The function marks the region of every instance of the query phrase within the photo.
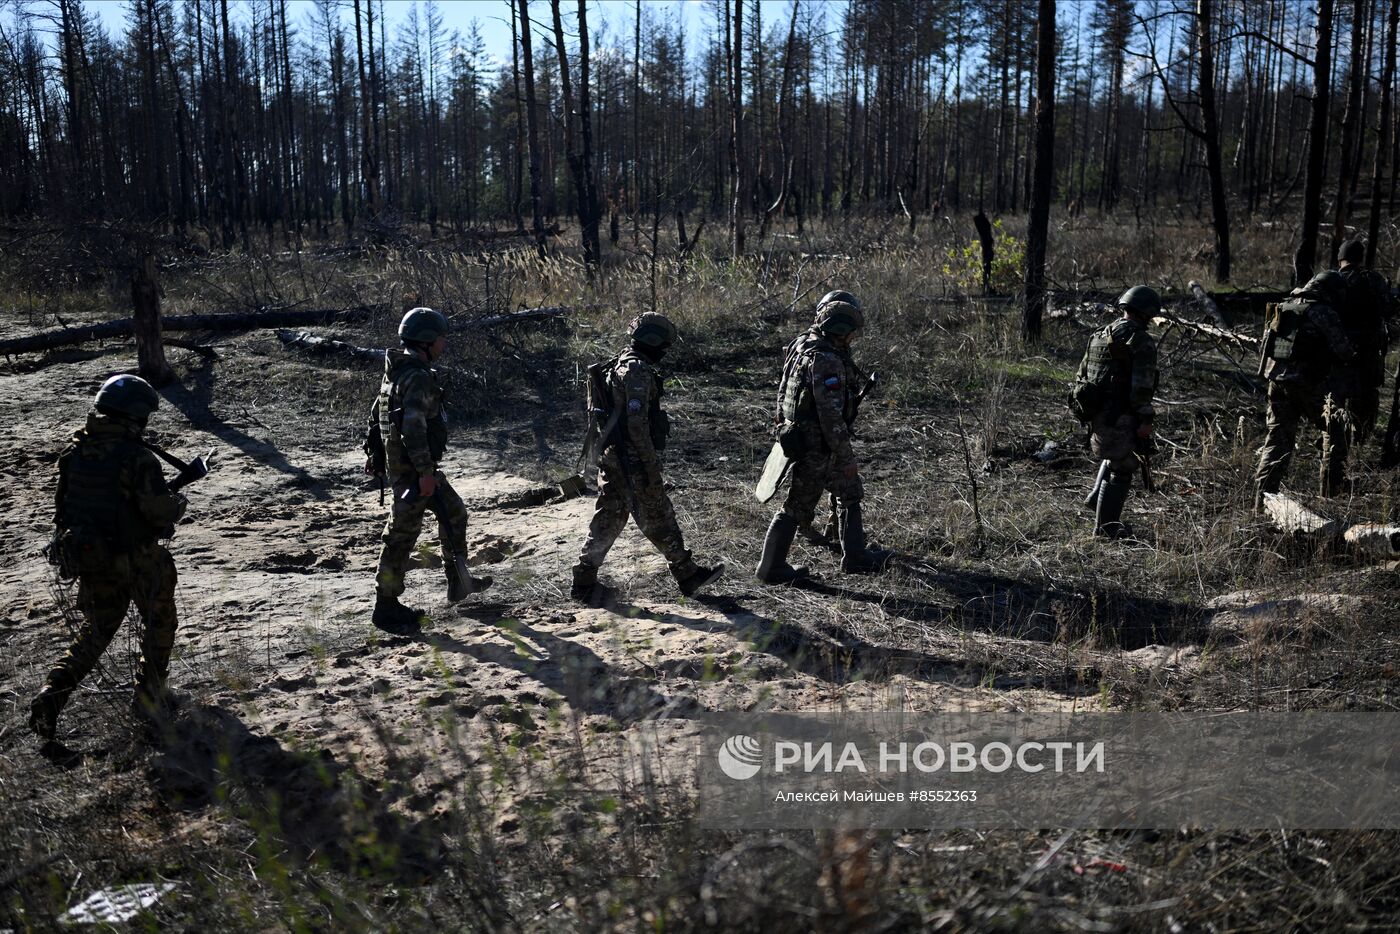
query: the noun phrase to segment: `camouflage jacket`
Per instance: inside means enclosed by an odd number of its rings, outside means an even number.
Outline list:
[[[620,442],[626,447],[628,463],[639,467],[652,479],[659,479],[662,464],[659,452],[664,448],[669,431],[669,420],[662,408],[663,380],[655,365],[632,348],[619,353],[608,374],[608,384],[613,394],[613,406],[618,415],[618,430],[605,440],[605,449]]]
[[[1294,343],[1295,348],[1287,360],[1268,359],[1264,372],[1265,379],[1280,383],[1297,383],[1342,395],[1346,394],[1352,386],[1355,375],[1352,370],[1357,358],[1355,346],[1348,337],[1341,318],[1332,306],[1322,301],[1312,300],[1308,294],[1299,294],[1289,301],[1307,303]]]
[[[371,417],[377,417],[384,444],[386,468],[389,477],[398,478],[411,473],[423,476],[434,474],[446,450],[447,426],[442,390],[436,372],[417,353],[403,349],[386,350],[385,371]]]
[[[1380,386],[1384,381],[1384,360],[1389,344],[1388,326],[1396,311],[1389,286],[1383,276],[1373,270],[1348,264],[1338,271],[1347,285],[1347,295],[1344,307],[1339,309],[1341,321],[1348,337],[1358,351],[1359,378],[1368,385]]]
[[[149,545],[173,533],[173,526],[183,515],[186,503],[184,497],[170,492],[157,457],[141,444],[141,429],[136,425],[92,411],[84,428],[77,432],[58,460],[55,523],[60,530],[93,532],[115,551],[125,552]]]
[[[776,415],[781,427],[799,425],[818,435],[839,469],[855,461],[852,440],[852,428],[863,377],[848,349],[838,347],[814,327],[790,342],[785,350],[783,373],[778,392]]]
[[[1105,391],[1107,399],[1106,415],[1115,418],[1129,413],[1144,422],[1151,422],[1154,416],[1153,398],[1158,381],[1156,342],[1146,326],[1131,318],[1123,317],[1114,321],[1093,335],[1078,370],[1077,380],[1097,385]]]

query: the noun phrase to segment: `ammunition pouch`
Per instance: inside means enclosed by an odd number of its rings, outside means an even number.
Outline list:
[[[447,447],[447,424],[445,419],[440,416],[439,418],[429,421],[427,425],[427,439],[430,456],[435,463],[441,462]]]
[[[1087,424],[1107,408],[1108,398],[1102,386],[1087,381],[1076,381],[1070,388],[1067,398],[1067,404],[1071,412],[1081,423]]]
[[[785,456],[790,460],[795,461],[807,452],[807,440],[799,423],[789,422],[778,433],[777,440]]]
[[[1266,306],[1265,321],[1266,330],[1263,337],[1264,351],[1268,358],[1282,363],[1292,361],[1295,356],[1297,338],[1305,318],[1308,307],[1307,303],[1291,302],[1270,303]]]
[[[87,526],[73,529],[56,528],[53,538],[43,552],[49,564],[56,567],[61,578],[68,580],[76,578],[85,570],[110,563],[115,554],[114,549],[99,533]]]

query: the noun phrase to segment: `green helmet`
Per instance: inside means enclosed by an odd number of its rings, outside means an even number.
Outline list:
[[[633,342],[650,348],[665,349],[676,341],[677,331],[674,325],[665,315],[654,312],[645,312],[634,318],[629,325],[629,331]]]
[[[1364,261],[1365,253],[1365,244],[1362,240],[1353,239],[1344,242],[1340,245],[1338,253],[1338,262],[1344,261],[1353,264],[1359,264]]]
[[[416,307],[407,312],[401,321],[398,331],[399,340],[404,343],[431,343],[448,332],[449,326],[446,317],[439,311],[425,307]]]
[[[1139,314],[1150,317],[1158,314],[1161,310],[1161,301],[1159,293],[1154,289],[1145,285],[1137,285],[1126,290],[1119,298],[1116,304],[1121,307],[1126,307]]]
[[[860,302],[856,296],[849,292],[844,290],[834,290],[827,293],[821,298],[817,304],[817,309],[819,310],[828,304],[835,302],[843,302],[852,306],[858,310],[861,308]]]
[[[864,318],[859,306],[842,300],[836,300],[819,306],[815,321],[816,327],[823,333],[830,336],[846,336],[864,326]]]
[[[97,392],[94,402],[95,407],[104,414],[123,416],[138,421],[145,421],[159,407],[160,397],[149,383],[140,377],[129,374],[118,374],[105,381]]]
[[[1314,276],[1299,290],[1304,293],[1310,293],[1323,301],[1330,303],[1340,302],[1345,298],[1346,290],[1346,282],[1340,273],[1333,271],[1324,271]]]

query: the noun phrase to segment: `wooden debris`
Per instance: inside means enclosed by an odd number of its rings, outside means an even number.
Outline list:
[[[1321,544],[1345,545],[1358,554],[1375,558],[1400,558],[1400,526],[1366,523],[1349,524],[1339,520],[1326,518],[1309,509],[1294,498],[1285,494],[1266,494],[1264,496],[1264,506],[1276,526],[1283,531],[1315,538]]]
[[[1336,520],[1330,520],[1309,509],[1296,499],[1286,494],[1265,493],[1263,498],[1265,510],[1278,528],[1285,532],[1315,536],[1325,539],[1341,536],[1344,527],[1342,523]]]
[[[1400,527],[1368,523],[1358,523],[1347,528],[1343,536],[1345,541],[1355,549],[1378,558],[1392,558],[1400,556]]]
[[[1191,279],[1188,283],[1188,288],[1194,297],[1198,306],[1204,311],[1222,328],[1231,328],[1230,321],[1199,282]]]
[[[386,349],[362,347],[339,340],[312,335],[308,332],[288,329],[278,329],[275,336],[289,349],[298,349],[315,356],[341,355],[370,362],[383,362]]]
[[[260,311],[244,313],[163,316],[160,320],[162,331],[229,331],[304,327],[365,319],[388,311],[388,306],[359,306],[345,309]],[[41,332],[23,337],[0,341],[0,355],[34,352],[84,342],[132,335],[135,327],[133,319],[125,318],[113,321]],[[479,330],[529,321],[562,318],[578,309],[572,306],[547,306],[498,315],[485,316],[454,324],[457,330]],[[588,305],[579,308],[592,309],[600,306]]]

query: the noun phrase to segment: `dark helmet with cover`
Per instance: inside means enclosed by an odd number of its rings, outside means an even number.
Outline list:
[[[830,303],[839,302],[843,302],[850,305],[859,310],[861,306],[857,297],[853,294],[847,291],[838,289],[829,292],[821,298],[817,304],[818,311]]]
[[[1335,271],[1324,271],[1313,277],[1298,291],[1330,304],[1344,301],[1346,293],[1346,281],[1341,274]]]
[[[1118,307],[1125,307],[1141,315],[1151,317],[1161,313],[1161,301],[1159,293],[1154,289],[1145,285],[1137,285],[1126,290],[1117,301]]]
[[[402,319],[398,331],[400,342],[430,344],[448,332],[449,326],[447,319],[440,311],[426,307],[416,307],[407,312]]]
[[[99,389],[94,400],[94,407],[103,414],[120,416],[143,422],[159,407],[160,397],[149,383],[140,377],[129,374],[118,374],[105,381]]]
[[[1338,261],[1353,264],[1359,264],[1364,261],[1365,253],[1365,245],[1361,240],[1353,239],[1344,242],[1340,245],[1338,253]]]
[[[653,349],[665,349],[674,343],[677,337],[677,331],[674,325],[665,315],[655,312],[645,312],[634,318],[629,325],[629,331],[634,344]]]
[[[836,337],[848,335],[864,326],[863,315],[858,305],[840,300],[825,303],[819,306],[815,320],[815,325],[823,334]]]

